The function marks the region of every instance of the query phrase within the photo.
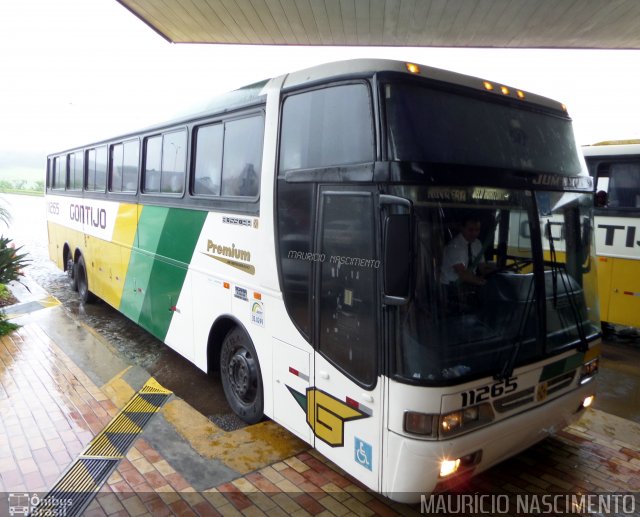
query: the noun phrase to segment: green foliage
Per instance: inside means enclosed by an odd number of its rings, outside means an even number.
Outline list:
[[[12,240],[3,236],[0,236],[0,284],[6,284],[12,281],[17,280],[22,276],[22,270],[29,262],[26,258],[26,254],[22,254],[18,253],[23,247],[16,248],[9,246]]]
[[[30,182],[24,179],[15,179],[11,180],[7,179],[0,179],[0,192],[16,194],[35,195],[43,195],[44,191],[44,181],[40,180],[32,181]]]
[[[20,325],[10,322],[5,319],[4,320],[4,315],[3,313],[0,319],[0,336],[3,336],[8,334],[16,330],[20,327]]]
[[[3,301],[11,297],[11,293],[7,286],[3,284],[0,284],[0,301]]]

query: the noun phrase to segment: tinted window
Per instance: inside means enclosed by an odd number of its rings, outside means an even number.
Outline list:
[[[137,187],[139,152],[139,142],[135,140],[112,146],[110,190],[116,192],[135,192]]]
[[[87,171],[86,190],[95,191],[104,191],[106,186],[107,168],[107,146],[103,146],[87,151]]]
[[[376,281],[377,275],[374,239],[374,223],[373,202],[371,194],[350,194],[328,193],[322,197],[322,232],[320,254],[324,256],[324,261],[319,262],[321,282],[319,296],[319,350],[347,373],[364,384],[371,385],[375,382],[376,348]]]
[[[232,121],[225,123],[222,186],[222,196],[245,196],[252,197],[257,196],[259,190],[264,122],[262,116],[257,116]]]
[[[119,144],[111,146],[111,160],[110,183],[110,190],[118,192],[122,190],[122,181],[123,177],[122,173],[124,149],[123,148],[123,144]]]
[[[605,163],[599,166],[598,171],[598,183],[597,190],[599,196],[603,191],[605,194],[603,200],[596,204],[600,207],[606,206],[610,208],[640,208],[640,161],[627,161],[623,162]]]
[[[309,337],[311,324],[310,301],[311,279],[313,259],[313,227],[315,208],[315,189],[312,183],[288,183],[283,180],[279,180],[278,189],[278,220],[280,260],[282,277],[282,288],[284,300],[289,314],[305,336]]]
[[[186,131],[178,131],[163,135],[162,154],[162,164],[161,191],[165,193],[182,193],[184,189],[184,185],[186,166]]]
[[[69,190],[82,190],[82,181],[84,169],[84,153],[80,151],[69,155]]]
[[[570,119],[556,114],[550,114],[496,102],[490,97],[475,97],[432,89],[420,84],[408,83],[384,84],[389,155],[392,160],[471,165],[489,167],[550,172],[567,175],[579,175],[582,168],[574,138]]]
[[[64,189],[66,186],[66,173],[67,157],[65,156],[54,157],[54,179],[53,183],[52,188],[57,189]]]
[[[186,131],[180,130],[152,137],[146,140],[144,193],[182,193],[184,189],[184,183],[186,172]]]
[[[223,128],[223,124],[216,124],[198,128],[196,134],[195,167],[194,176],[193,193],[199,195],[219,195],[220,191],[222,160]]]
[[[134,192],[137,190],[138,178],[139,152],[140,145],[138,140],[125,142],[124,146],[123,167],[122,175],[123,179],[122,190],[126,192]]]
[[[374,160],[374,143],[370,96],[368,88],[365,84],[348,84],[292,95],[285,100],[283,111],[280,166],[281,170],[301,169],[370,162]]]
[[[162,136],[160,135],[146,139],[145,158],[144,192],[149,193],[160,192],[161,165],[162,153]]]

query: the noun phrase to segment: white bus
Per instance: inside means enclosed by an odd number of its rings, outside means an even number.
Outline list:
[[[355,60],[317,66],[242,88],[214,102],[204,111],[159,126],[52,154],[48,158],[47,197],[50,256],[69,273],[84,300],[99,296],[206,372],[220,371],[226,396],[233,410],[249,424],[269,416],[370,487],[397,500],[411,502],[445,482],[483,470],[523,450],[576,419],[594,396],[599,348],[599,328],[591,236],[593,185],[575,142],[567,109],[557,102],[507,86],[425,66],[385,60]],[[443,251],[469,218],[478,231],[473,259],[488,276],[471,285],[459,279],[445,285]],[[562,227],[562,260],[545,255],[543,240],[551,221]]]
[[[607,323],[640,328],[640,143],[630,144],[597,145],[582,147],[590,173],[596,180],[595,226],[596,230],[596,251],[598,259],[598,281],[602,320]]]

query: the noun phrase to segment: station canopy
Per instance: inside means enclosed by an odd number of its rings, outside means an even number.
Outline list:
[[[329,45],[463,47],[640,49],[640,0],[116,0],[169,41],[176,43],[204,43],[282,45]]]

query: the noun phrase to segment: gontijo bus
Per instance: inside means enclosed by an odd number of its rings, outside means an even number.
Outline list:
[[[602,320],[608,323],[640,327],[640,143],[584,146],[583,150],[589,170],[597,183],[596,190],[598,194],[605,193],[600,204],[595,210],[595,241],[598,260],[598,278]]]
[[[537,442],[577,418],[594,395],[599,339],[592,238],[593,185],[574,140],[571,123],[563,104],[501,84],[423,66],[383,60],[354,60],[318,66],[245,87],[217,100],[204,111],[161,125],[48,156],[47,197],[50,257],[71,275],[83,299],[98,296],[208,373],[219,369],[228,403],[248,424],[269,416],[370,487],[397,500],[414,501],[443,481],[483,470]],[[481,223],[482,250],[473,260],[495,264],[483,286],[442,283],[442,251],[469,215]],[[548,251],[561,232],[561,260]]]

